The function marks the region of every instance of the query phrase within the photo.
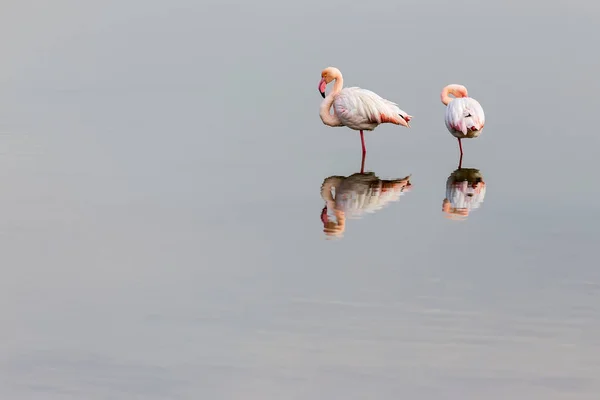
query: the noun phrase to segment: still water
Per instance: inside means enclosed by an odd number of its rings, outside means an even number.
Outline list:
[[[597,109],[599,53],[595,51],[600,7],[592,1],[448,2],[314,2],[287,4],[263,0],[244,4],[184,1],[56,1],[2,2],[0,84],[0,250],[3,274],[0,283],[0,397],[4,399],[443,399],[596,399],[600,390],[600,271],[597,260],[599,207]],[[371,89],[414,116],[410,129],[387,125],[366,133],[367,154],[361,178],[360,137],[354,130],[324,126],[318,116],[320,71],[331,64],[342,71],[346,85]],[[463,83],[486,111],[486,126],[480,138],[464,141],[463,170],[458,171],[458,145],[446,129],[439,92],[447,83]],[[338,194],[344,215],[334,207]]]

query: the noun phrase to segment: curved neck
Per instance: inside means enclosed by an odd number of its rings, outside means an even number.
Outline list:
[[[442,92],[441,96],[441,100],[443,104],[447,106],[451,101],[453,99],[448,96],[448,91],[446,87]]]
[[[337,115],[333,111],[333,116],[330,112],[331,107],[334,101],[335,95],[341,91],[343,87],[343,78],[341,72],[335,77],[335,81],[333,89],[329,94],[322,102],[320,108],[320,117],[324,124],[332,127],[343,126],[343,125]]]
[[[319,114],[324,124],[332,127],[343,126],[343,125],[337,115],[333,111],[333,114],[330,114],[330,110],[333,104],[334,100],[335,92],[331,92],[322,102],[320,106],[320,110]]]
[[[343,77],[341,73],[341,71],[338,76],[335,78],[335,82],[333,88],[332,93],[335,94],[339,93],[342,90],[343,86]]]
[[[334,198],[332,194],[332,189],[338,187],[344,179],[344,177],[338,176],[330,176],[324,180],[321,189],[321,197],[327,202],[333,202]]]
[[[335,81],[333,89],[329,94],[322,102],[320,108],[320,117],[325,125],[334,127],[343,125],[337,115],[333,111],[333,116],[330,112],[331,107],[334,101],[335,95],[341,91],[343,87],[343,77],[339,70],[334,79]]]
[[[454,99],[448,96],[451,94],[456,98],[466,97],[468,96],[467,91],[465,87],[461,85],[457,85],[453,84],[454,85],[449,85],[445,87],[442,91],[441,96],[441,100],[444,105],[447,105]]]
[[[343,211],[336,208],[334,196],[332,194],[332,189],[336,188],[336,195],[340,184],[344,181],[345,177],[341,176],[330,176],[324,180],[321,189],[321,196],[326,202],[326,206],[328,210],[332,211],[336,218],[336,221],[327,221],[324,225],[324,231],[327,236],[341,236],[345,230],[345,215]]]

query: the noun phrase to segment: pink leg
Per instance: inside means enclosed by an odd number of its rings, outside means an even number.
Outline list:
[[[360,130],[361,139],[362,145],[362,151],[363,157],[365,156],[366,152],[366,148],[364,138],[363,130]]]
[[[362,174],[364,173],[365,157],[366,159],[365,155],[365,152],[363,151],[361,163],[361,168],[360,173]]]
[[[461,140],[462,139],[458,138],[459,147],[460,151],[460,156],[458,169],[461,169],[462,167],[463,152]]]

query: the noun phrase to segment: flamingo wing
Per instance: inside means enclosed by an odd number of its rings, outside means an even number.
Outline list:
[[[452,100],[448,105],[446,111],[446,116],[445,120],[447,128],[451,131],[457,131],[467,135],[468,130],[477,130],[481,131],[485,123],[485,115],[481,106],[477,100],[468,97],[466,98],[457,98]]]
[[[392,202],[399,200],[400,196],[404,194],[403,190],[397,187],[393,187],[384,188],[384,183],[388,183],[391,181],[383,181],[378,178],[372,173],[368,174],[354,174],[347,178],[339,188],[339,192],[336,192],[336,205],[343,209],[346,214],[347,218],[352,219],[360,217],[365,213],[373,213],[383,208]]]
[[[412,117],[399,108],[397,104],[383,98],[371,91],[357,87],[345,88],[338,93],[334,102],[334,108],[337,114],[341,119],[350,124],[359,127],[365,124],[375,126],[382,123],[389,122],[396,124],[400,124],[399,118],[409,121]]]

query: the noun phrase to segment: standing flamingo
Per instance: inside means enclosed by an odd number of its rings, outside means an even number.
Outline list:
[[[452,135],[458,139],[460,154],[459,169],[462,164],[463,153],[461,139],[464,138],[477,138],[481,133],[485,123],[485,117],[483,109],[477,100],[469,97],[466,87],[458,84],[452,84],[444,87],[441,93],[441,100],[443,104],[447,106],[445,117],[445,125]],[[451,93],[455,98],[448,97]]]
[[[336,67],[328,67],[322,71],[318,89],[324,99],[320,107],[320,116],[324,124],[333,127],[345,126],[360,131],[363,158],[366,152],[363,130],[373,131],[381,123],[391,123],[411,128],[409,122],[413,117],[399,108],[397,104],[383,98],[371,91],[357,87],[343,88],[343,78],[341,72]],[[326,97],[325,92],[327,84],[335,80],[333,89]],[[334,113],[330,115],[330,109],[333,104]]]

